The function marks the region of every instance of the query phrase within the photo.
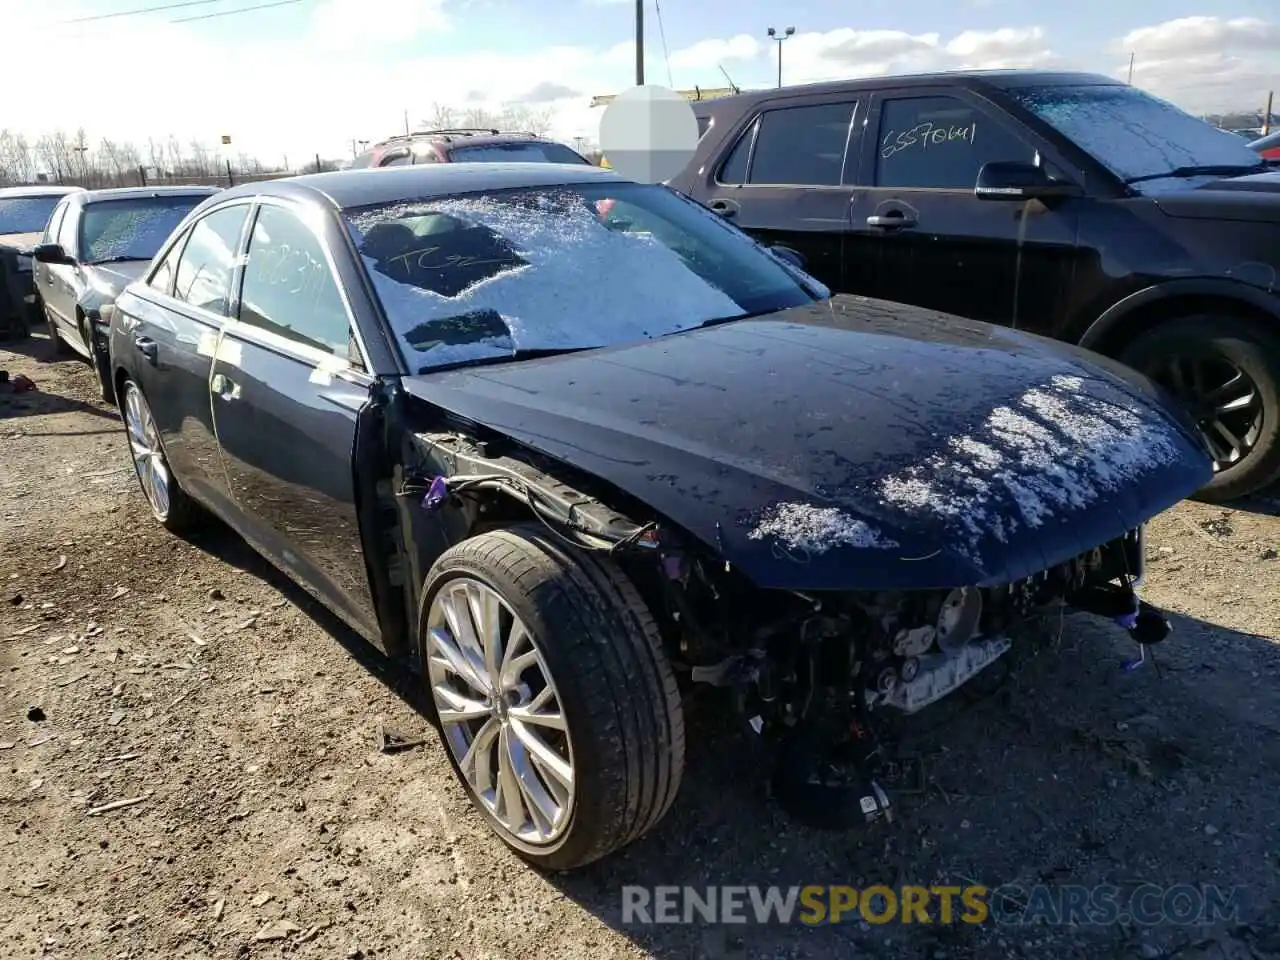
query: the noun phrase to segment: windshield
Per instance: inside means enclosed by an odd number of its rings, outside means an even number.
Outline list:
[[[1259,159],[1240,137],[1212,126],[1165,101],[1128,85],[1086,85],[1082,86],[1038,86],[1010,90],[1009,95],[1124,180],[1158,177],[1183,168],[1237,168],[1244,172],[1258,167]],[[1157,180],[1150,183],[1153,189],[1169,188]]]
[[[456,162],[523,162],[586,163],[585,159],[564,145],[552,142],[521,142],[506,144],[492,144],[473,146],[457,146],[450,151],[450,159]]]
[[[691,329],[712,321],[732,319],[811,302],[824,291],[807,292],[792,269],[717,216],[662,187],[627,183],[606,183],[552,188],[508,190],[347,210],[348,225],[409,368],[422,372],[446,365],[513,357],[518,351],[570,350],[623,344]]]
[[[43,231],[52,212],[62,198],[59,194],[51,196],[19,197],[0,200],[0,235],[36,233]]]
[[[132,198],[100,201],[85,206],[79,238],[80,259],[86,262],[114,259],[150,260],[187,213],[206,198],[206,194]]]

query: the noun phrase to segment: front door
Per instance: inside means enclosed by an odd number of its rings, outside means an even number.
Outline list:
[[[48,315],[60,329],[65,341],[74,345],[80,343],[81,335],[75,312],[80,286],[80,266],[76,263],[62,264],[43,264],[41,293]],[[79,257],[77,237],[82,206],[66,204],[65,213],[58,222],[57,231],[52,240],[60,245],[65,253],[74,260]]]
[[[846,156],[852,157],[856,166],[858,136],[854,135],[854,149],[849,149],[851,133],[861,129],[857,101],[852,95],[772,101],[750,122],[710,179],[706,205],[767,245],[783,244],[805,255],[807,272],[834,290],[841,289],[848,279],[842,245],[855,170],[846,165]]]
[[[1046,332],[1070,283],[1076,248],[1077,218],[1075,204],[978,200],[973,192],[981,165],[994,160],[1051,163],[1037,143],[1000,110],[965,91],[921,89],[906,94],[877,96],[870,115],[863,162],[867,187],[851,210],[849,257],[876,256],[879,266],[873,295],[980,320]]]
[[[210,385],[214,424],[244,535],[295,577],[313,589],[352,626],[369,638],[377,637],[377,621],[360,538],[353,461],[358,417],[370,397],[372,381],[354,344],[348,304],[326,257],[324,240],[288,207],[264,201],[258,208],[247,251],[236,321],[228,325],[216,350]]]

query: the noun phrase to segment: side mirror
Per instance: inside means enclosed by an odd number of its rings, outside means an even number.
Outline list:
[[[798,251],[784,245],[773,245],[769,249],[776,256],[788,262],[798,269],[803,270],[807,269],[807,259]]]
[[[67,254],[58,243],[40,243],[31,248],[29,255],[36,261],[47,264],[73,264],[74,260]]]
[[[1017,200],[1061,198],[1080,196],[1082,192],[1079,187],[1072,183],[1052,179],[1043,168],[1032,163],[1017,161],[996,161],[984,164],[980,170],[974,192],[976,198],[984,200]]]

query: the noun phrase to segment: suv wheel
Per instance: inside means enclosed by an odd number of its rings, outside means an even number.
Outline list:
[[[519,526],[485,533],[459,543],[440,556],[427,575],[419,623],[420,655],[436,722],[452,767],[470,800],[496,834],[523,858],[546,869],[563,870],[584,866],[641,837],[664,816],[674,799],[682,776],[685,742],[681,700],[652,615],[623,571],[613,561],[551,543],[541,528]]]
[[[1214,479],[1194,497],[1204,502],[1224,503],[1255,493],[1280,477],[1280,339],[1244,320],[1228,315],[1196,315],[1175,319],[1145,333],[1127,347],[1120,359],[1166,388],[1184,405],[1206,441],[1214,461]]]

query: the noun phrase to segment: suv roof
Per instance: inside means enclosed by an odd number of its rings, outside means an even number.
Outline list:
[[[12,187],[0,187],[0,199],[32,198],[37,197],[62,196],[73,193],[84,192],[84,188],[76,186],[54,185],[42,185],[38,184]]]
[[[506,132],[491,128],[457,127],[421,130],[389,137],[379,141],[360,153],[351,164],[352,168],[384,166],[384,157],[398,148],[407,148],[415,154],[419,145],[431,145],[438,160],[447,160],[450,153],[458,147],[514,146],[526,143],[553,146],[557,152],[564,151],[570,156],[584,163],[590,163],[570,147],[532,132]]]
[[[943,71],[928,73],[880,76],[769,88],[693,102],[695,114],[704,117],[730,106],[737,106],[780,97],[878,89],[888,86],[899,88],[916,86],[955,85],[1004,89],[1029,86],[1096,85],[1122,85],[1123,81],[1100,74],[1069,71],[1049,71],[1012,68],[1008,69]]]

